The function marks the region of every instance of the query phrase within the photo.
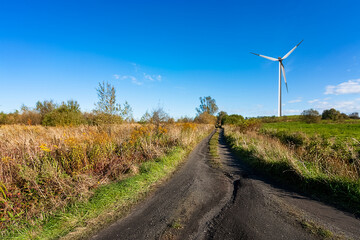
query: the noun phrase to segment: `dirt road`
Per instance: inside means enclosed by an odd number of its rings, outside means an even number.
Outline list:
[[[258,176],[242,164],[241,160],[233,156],[221,137],[219,143],[219,152],[222,163],[222,168],[213,168],[210,163],[208,152],[208,146],[209,136],[200,143],[189,156],[186,163],[169,181],[164,184],[149,198],[134,209],[132,213],[92,237],[93,240],[108,239],[318,239],[320,234],[326,235],[325,231],[317,229],[318,235],[311,234],[310,230],[315,231],[313,227],[324,226],[337,234],[347,238],[360,239],[360,221],[353,216],[311,199],[281,188]],[[310,228],[308,223],[316,223]]]

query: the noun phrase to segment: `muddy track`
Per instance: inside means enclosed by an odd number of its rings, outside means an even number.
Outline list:
[[[229,239],[315,239],[320,238],[302,226],[304,221],[315,222],[347,238],[360,239],[360,221],[350,214],[345,213],[321,203],[275,185],[269,181],[255,174],[230,152],[224,141],[224,137],[220,133],[219,153],[222,164],[221,169],[211,167],[208,151],[208,143],[211,135],[202,141],[189,156],[185,164],[176,172],[172,178],[157,189],[152,196],[139,205],[127,216],[95,235],[90,239]]]

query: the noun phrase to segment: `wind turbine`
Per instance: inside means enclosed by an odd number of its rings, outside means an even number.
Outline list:
[[[284,66],[282,62],[285,59],[301,44],[303,40],[299,43],[293,48],[285,55],[281,58],[282,57],[275,58],[262,55],[250,52],[253,54],[273,61],[278,61],[279,63],[279,79],[278,88],[279,86],[278,93],[278,116],[280,117],[282,116],[281,95],[281,71],[283,74],[284,80],[286,87],[288,93],[288,90],[287,83],[286,79]]]

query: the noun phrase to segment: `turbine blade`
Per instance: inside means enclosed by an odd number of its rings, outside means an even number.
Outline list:
[[[288,93],[287,79],[286,81],[285,70],[283,65],[281,62],[281,69],[283,74],[284,80],[286,87]]]
[[[301,44],[303,40],[299,43],[285,55],[282,59],[286,59],[297,47]]]
[[[254,53],[250,52],[251,53],[258,56],[268,59],[274,61],[278,61],[278,59],[266,56]]]

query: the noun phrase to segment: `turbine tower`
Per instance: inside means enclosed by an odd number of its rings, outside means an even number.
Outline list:
[[[292,49],[283,57],[278,57],[277,59],[275,58],[262,55],[250,52],[253,54],[273,61],[278,61],[279,63],[279,77],[278,88],[279,86],[278,93],[278,116],[280,117],[282,116],[282,112],[281,93],[281,72],[283,73],[284,81],[286,86],[287,92],[288,90],[287,83],[286,79],[284,66],[282,62],[285,59],[301,44],[303,40],[299,43]]]

